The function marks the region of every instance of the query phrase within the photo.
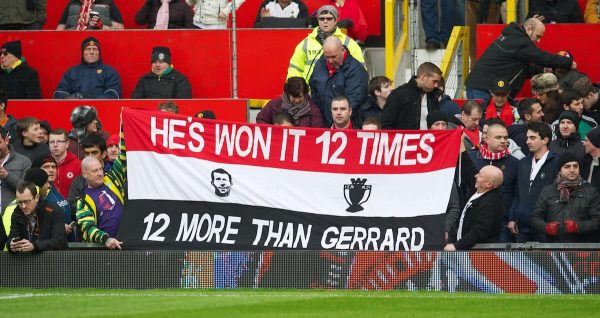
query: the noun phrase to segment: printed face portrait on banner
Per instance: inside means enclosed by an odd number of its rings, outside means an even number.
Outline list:
[[[220,197],[225,197],[229,196],[231,189],[232,185],[233,185],[231,176],[228,172],[223,169],[217,169],[211,172],[211,177],[212,181],[211,182],[215,190],[215,194]]]

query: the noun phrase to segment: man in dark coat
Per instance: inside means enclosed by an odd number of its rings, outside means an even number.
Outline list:
[[[539,122],[543,121],[544,114],[540,102],[534,98],[525,98],[519,102],[517,108],[520,119],[508,127],[509,138],[515,141],[516,145],[520,147],[525,156],[530,154],[526,143],[527,139],[526,132],[527,134],[527,125],[532,122]],[[549,140],[553,140],[551,136]]]
[[[151,72],[141,77],[138,82],[132,95],[133,99],[188,99],[192,98],[191,86],[187,77],[174,69],[171,63],[172,59],[170,49],[166,47],[155,47],[152,52],[151,59]]]
[[[426,62],[419,66],[417,70],[417,75],[412,77],[409,82],[393,90],[390,94],[387,99],[381,115],[381,120],[383,129],[427,129],[426,117],[429,112],[439,110],[438,101],[438,93],[436,89],[440,85],[442,77],[442,72],[434,63]]]
[[[499,241],[500,230],[500,226],[504,210],[503,198],[498,189],[503,181],[503,173],[499,168],[489,165],[483,167],[476,176],[476,182],[475,186],[478,191],[470,198],[462,212],[458,225],[457,235],[455,239],[451,238],[454,243],[448,243],[444,248],[445,251],[467,250],[479,243],[494,243]]]
[[[529,9],[528,18],[536,16],[543,17],[543,21],[546,23],[584,23],[582,13],[577,0],[531,0],[529,3]]]
[[[546,236],[546,241],[552,243],[556,242],[565,243],[598,242],[598,227],[600,219],[600,196],[596,188],[581,178],[578,158],[569,151],[560,156],[558,163],[560,170],[554,183],[546,186],[541,193],[532,216],[532,227],[538,233]]]
[[[516,242],[523,243],[530,241],[539,241],[544,238],[537,237],[531,227],[531,214],[535,207],[536,202],[542,190],[545,186],[554,182],[557,174],[557,163],[559,155],[549,150],[548,145],[550,141],[552,132],[549,126],[542,122],[532,122],[527,125],[527,145],[530,151],[529,155],[519,161],[515,195],[512,206],[510,207],[508,227],[512,234],[516,236]]]
[[[33,182],[22,182],[17,185],[16,196],[16,207],[11,219],[11,228],[7,246],[9,251],[15,253],[34,253],[49,250],[57,250],[66,248],[67,244],[65,233],[63,211],[55,205],[50,205],[40,199],[37,188]]]
[[[343,95],[347,97],[353,112],[358,112],[358,108],[364,103],[367,97],[368,83],[368,74],[363,65],[351,55],[346,47],[344,47],[340,39],[334,36],[330,36],[323,42],[323,54],[316,63],[310,79],[309,84],[314,102],[320,109],[325,127],[329,127],[333,124],[333,120],[331,112],[331,102],[334,97]]]
[[[513,22],[504,28],[499,36],[485,51],[469,75],[465,83],[467,90],[467,99],[490,99],[489,91],[493,86],[493,80],[497,78],[504,78],[509,79],[512,97],[516,96],[523,86],[525,79],[543,71],[543,67],[549,67],[553,68],[560,67],[568,69],[575,66],[571,57],[563,56],[546,52],[537,47],[536,43],[540,41],[545,31],[545,27],[541,21],[535,18],[527,19],[522,25]]]
[[[5,42],[0,49],[0,59],[1,63],[0,80],[0,90],[4,91],[9,99],[41,99],[41,90],[37,71],[30,67],[25,61],[25,59],[22,55],[21,41]]]

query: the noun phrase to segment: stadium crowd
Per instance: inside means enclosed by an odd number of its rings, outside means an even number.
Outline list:
[[[468,100],[460,107],[445,94],[442,71],[434,63],[424,62],[408,82],[394,89],[389,78],[378,76],[369,79],[361,46],[365,41],[367,28],[363,14],[354,0],[334,0],[316,10],[312,22],[301,0],[266,0],[258,9],[257,24],[264,17],[300,18],[317,25],[297,46],[292,56],[281,96],[274,97],[257,116],[256,123],[337,129],[381,129],[410,130],[461,129],[463,133],[460,156],[446,213],[445,250],[468,249],[478,243],[539,241],[544,242],[600,242],[600,163],[600,112],[599,85],[578,70],[573,55],[567,51],[548,52],[536,47],[546,31],[544,23],[583,22],[579,7],[566,6],[576,0],[555,2],[555,7],[545,1],[531,1],[530,17],[521,24],[510,22],[474,65],[466,81]],[[66,242],[97,242],[111,249],[121,249],[123,243],[116,239],[126,199],[126,156],[124,136],[104,132],[95,107],[80,105],[71,112],[71,127],[52,127],[44,120],[31,117],[17,119],[10,115],[10,99],[41,99],[38,73],[25,61],[21,41],[9,41],[1,46],[0,99],[0,210],[2,214],[0,245],[12,252],[34,252],[66,248]],[[122,99],[120,74],[112,67],[102,63],[102,45],[95,37],[86,37],[81,43],[81,62],[66,70],[54,93],[56,99]],[[135,16],[136,22],[153,29],[191,28],[214,29],[226,27],[227,17],[235,8],[227,0],[148,0]],[[162,46],[151,51],[151,72],[140,75],[132,97],[162,99],[192,98],[191,87],[184,70],[174,70],[170,48]],[[122,15],[112,0],[72,0],[65,9],[57,30],[123,29]],[[46,0],[24,0],[0,5],[0,29],[39,29],[45,21]],[[423,20],[428,49],[440,49],[448,41],[446,31],[431,36],[428,32],[443,26],[428,26],[429,17]],[[499,21],[501,15],[490,0],[488,17],[472,17],[467,9],[467,21]],[[514,99],[530,77],[532,98]],[[176,102],[163,102],[157,110],[178,113]],[[204,118],[215,118],[211,111],[195,114]]]

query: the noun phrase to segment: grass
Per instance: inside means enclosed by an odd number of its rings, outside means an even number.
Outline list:
[[[497,295],[475,293],[453,293],[392,291],[384,292],[317,290],[118,290],[83,289],[12,289],[0,288],[0,317],[218,317],[423,317],[504,317],[583,317],[588,318],[600,316],[600,302],[597,295]]]

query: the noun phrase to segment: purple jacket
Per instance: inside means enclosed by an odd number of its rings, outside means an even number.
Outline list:
[[[256,123],[261,124],[273,124],[273,120],[276,115],[281,111],[282,107],[282,97],[280,96],[268,102],[266,106],[258,113],[256,119]],[[323,128],[324,126],[321,114],[319,109],[309,98],[310,113],[303,116],[299,119],[298,127],[304,127]]]

